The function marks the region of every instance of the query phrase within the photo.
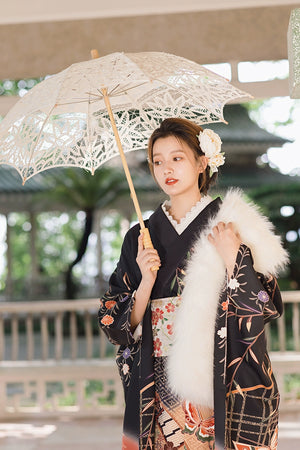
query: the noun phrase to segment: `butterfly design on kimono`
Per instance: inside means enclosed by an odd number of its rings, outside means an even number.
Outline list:
[[[184,432],[190,434],[195,434],[198,440],[202,441],[202,442],[214,440],[214,417],[209,417],[211,418],[204,419],[201,413],[198,408],[196,408],[193,404],[188,401],[183,402],[183,407],[185,415],[185,427]]]

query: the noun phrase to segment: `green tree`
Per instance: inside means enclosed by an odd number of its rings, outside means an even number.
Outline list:
[[[65,205],[66,211],[70,210],[83,211],[85,215],[84,229],[80,238],[77,242],[76,252],[76,256],[72,262],[70,262],[66,271],[66,285],[65,294],[67,299],[75,299],[76,287],[73,278],[73,267],[80,262],[86,251],[89,237],[92,231],[95,213],[96,209],[104,208],[110,205],[121,196],[128,193],[129,189],[124,174],[118,170],[106,167],[103,167],[92,176],[89,172],[79,169],[68,168],[49,175],[49,180],[52,180],[53,188],[46,195],[47,202]]]
[[[39,284],[40,282],[39,296],[47,295],[48,298],[58,298],[64,295],[64,277],[63,275],[70,260],[75,257],[76,253],[74,246],[74,242],[78,242],[81,236],[84,220],[76,211],[61,212],[55,211],[53,212],[44,212],[37,215],[37,239],[36,248],[40,275]]]
[[[277,231],[282,237],[285,248],[288,250],[290,257],[290,263],[287,272],[281,279],[283,289],[300,289],[300,182],[293,182],[279,187],[276,185],[266,185],[258,188],[247,193],[263,210],[275,226]],[[283,207],[289,206],[287,214]]]

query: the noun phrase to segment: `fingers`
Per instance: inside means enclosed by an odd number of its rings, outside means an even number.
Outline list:
[[[144,249],[143,238],[143,234],[141,233],[138,238],[138,254],[142,252],[141,251]]]
[[[216,249],[225,264],[228,273],[230,274],[233,272],[233,268],[238,250],[241,244],[241,240],[238,233],[235,228],[234,224],[231,222],[226,223],[222,222],[218,222],[213,228],[211,233],[208,236],[208,240]]]
[[[223,231],[226,227],[227,225],[223,222],[219,222],[215,228],[219,229],[217,230],[219,231]]]
[[[216,239],[222,239],[226,237],[226,236],[235,238],[235,237],[241,240],[239,233],[237,232],[233,223],[231,222],[226,223],[221,221],[220,221],[213,227],[212,232],[208,235],[208,239],[210,243],[215,244]]]
[[[160,259],[156,250],[154,249],[144,249],[143,251],[138,254],[136,259],[138,263],[142,263],[150,261],[159,262],[160,264]]]
[[[218,222],[218,224],[217,225],[213,227],[212,231],[214,235],[221,233],[226,230],[230,230],[236,234],[236,232],[234,228],[234,224],[231,222],[226,223],[222,222]]]
[[[143,235],[140,235],[138,239],[138,248],[137,257],[140,257],[142,254],[144,258],[145,257],[151,256],[153,258],[159,258],[157,250],[153,248],[144,248],[143,237]]]
[[[148,278],[150,274],[156,272],[159,267],[161,266],[161,262],[159,257],[157,253],[153,253],[153,251],[148,251],[151,249],[144,249],[141,254],[137,256],[136,261],[140,269],[142,276],[143,277]],[[152,274],[151,277],[152,279]]]
[[[214,239],[212,235],[213,234],[209,234],[208,236],[208,240],[210,243],[214,243]]]
[[[212,231],[213,232],[209,234],[208,237],[209,242],[214,243],[215,239],[220,236],[221,231],[223,231],[225,224],[223,222],[219,222],[216,226],[213,227]]]
[[[136,259],[137,263],[139,266],[142,273],[146,271],[151,270],[152,267],[156,266],[160,267],[161,263],[157,250],[153,248],[144,248],[143,238],[143,234],[142,232],[138,238],[138,250]]]

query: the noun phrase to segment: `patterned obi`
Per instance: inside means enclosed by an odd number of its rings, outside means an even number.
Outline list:
[[[152,323],[154,354],[154,372],[156,396],[155,439],[154,449],[181,449],[185,448],[191,450],[210,450],[214,448],[214,422],[213,411],[209,408],[191,404],[189,401],[178,398],[170,388],[166,368],[166,360],[173,342],[173,328],[175,316],[177,309],[181,302],[181,297],[169,297],[167,298],[156,299],[151,301]]]
[[[163,357],[168,356],[170,348],[173,342],[173,327],[175,316],[177,309],[181,302],[181,297],[166,297],[168,298],[155,299],[151,301],[152,325],[153,338],[154,356],[157,357]]]

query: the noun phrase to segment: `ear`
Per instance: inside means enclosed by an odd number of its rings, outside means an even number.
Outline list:
[[[208,164],[208,158],[204,155],[202,156],[200,156],[199,161],[200,165],[199,163],[199,173],[203,173],[206,169]]]

